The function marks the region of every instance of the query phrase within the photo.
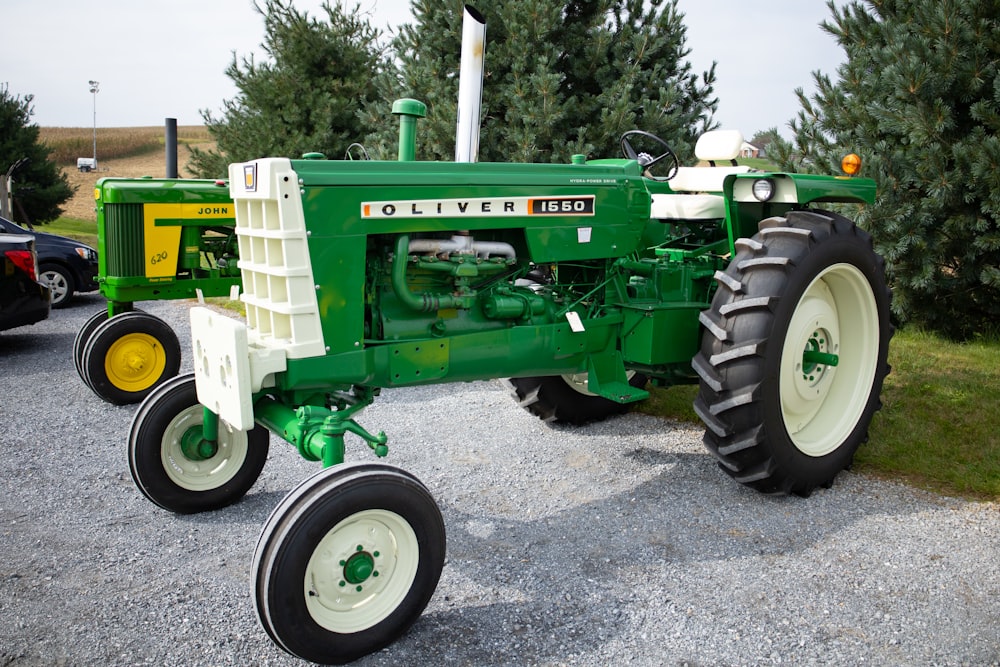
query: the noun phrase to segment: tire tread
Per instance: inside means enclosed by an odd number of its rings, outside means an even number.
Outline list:
[[[888,321],[888,305],[892,295],[885,283],[883,258],[874,253],[870,235],[839,214],[804,209],[761,221],[757,235],[735,241],[737,252],[726,271],[716,273],[717,289],[711,307],[698,316],[703,328],[701,349],[691,363],[700,381],[700,390],[693,407],[706,426],[704,444],[717,459],[722,470],[741,483],[765,493],[793,493],[806,497],[818,486],[829,486],[838,472],[850,465],[856,447],[866,439],[871,405],[877,410],[882,404],[875,396],[859,423],[863,428],[858,441],[846,446],[850,451],[840,453],[833,468],[804,471],[796,469],[785,454],[779,456],[771,440],[775,437],[762,417],[765,412],[763,383],[776,381],[763,375],[764,360],[775,354],[771,340],[779,312],[785,311],[783,293],[785,284],[795,279],[796,271],[820,245],[833,240],[850,245],[858,255],[864,247],[874,259],[871,282],[875,293],[886,348],[893,331]],[[881,352],[875,370],[874,392],[879,393],[889,366]]]

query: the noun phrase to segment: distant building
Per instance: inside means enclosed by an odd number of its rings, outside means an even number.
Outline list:
[[[740,153],[740,157],[747,158],[756,158],[760,156],[760,149],[753,145],[745,141],[744,141],[741,148]]]

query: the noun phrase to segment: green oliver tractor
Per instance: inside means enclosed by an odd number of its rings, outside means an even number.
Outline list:
[[[182,356],[177,336],[163,320],[133,307],[136,301],[234,295],[240,284],[233,206],[225,181],[105,178],[98,181],[95,191],[98,217],[99,258],[99,289],[108,300],[107,309],[94,314],[79,330],[73,345],[74,360],[80,377],[102,399],[117,404],[138,403],[156,386],[177,374]]]
[[[576,155],[569,165],[414,162],[414,131],[424,105],[403,99],[393,109],[401,117],[400,161],[262,159],[231,166],[230,177],[246,322],[198,306],[191,310],[195,373],[171,378],[153,390],[137,411],[128,440],[130,470],[137,486],[154,504],[176,513],[193,513],[225,507],[245,495],[263,469],[272,433],[324,468],[289,492],[263,527],[253,561],[253,594],[263,627],[281,648],[304,659],[331,664],[349,661],[387,645],[415,621],[435,591],[446,553],[442,515],[426,487],[411,474],[378,462],[344,463],[345,433],[358,435],[380,457],[387,453],[387,437],[361,427],[356,417],[385,388],[505,377],[520,404],[543,420],[579,424],[617,414],[647,397],[646,387],[699,383],[696,410],[706,424],[705,443],[726,474],[761,492],[805,495],[831,484],[865,440],[887,371],[890,292],[869,235],[824,205],[873,202],[876,187],[870,179],[758,172],[734,164],[743,139],[737,132],[715,131],[701,137],[695,154],[710,166],[682,167],[663,140],[636,130],[622,136],[623,158],[592,160]],[[184,229],[184,211],[155,218]],[[165,199],[193,186],[179,182],[162,190]],[[93,358],[88,364],[92,384],[102,372]]]

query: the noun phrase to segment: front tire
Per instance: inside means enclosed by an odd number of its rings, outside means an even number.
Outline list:
[[[726,270],[715,275],[719,286],[710,309],[700,316],[704,327],[701,348],[692,365],[702,380],[694,408],[707,426],[704,441],[725,472],[740,482],[765,493],[792,493],[806,497],[818,486],[829,486],[840,471],[850,466],[857,448],[866,441],[870,421],[881,405],[879,397],[888,370],[887,355],[892,329],[889,319],[890,293],[885,280],[883,259],[874,252],[869,235],[842,216],[827,212],[793,211],[784,216],[761,221],[758,235],[737,241],[737,254]]]
[[[83,366],[83,354],[86,346],[97,327],[109,318],[107,310],[103,310],[93,314],[84,324],[80,329],[74,339],[72,350],[76,369],[80,377],[89,387],[89,383],[86,378]]]
[[[96,325],[84,345],[80,363],[85,381],[99,397],[108,402],[121,405],[139,402],[166,379],[177,375],[181,362],[180,344],[175,332],[161,319],[141,311],[130,311],[116,316]]]
[[[427,488],[407,472],[382,464],[368,463],[328,467],[301,483],[277,506],[265,524],[256,547],[252,566],[254,599],[261,623],[274,642],[287,652],[305,660],[326,664],[343,664],[383,648],[405,632],[416,621],[428,603],[439,581],[445,557],[445,527],[439,510]]]
[[[618,403],[590,392],[587,388],[587,373],[572,375],[526,377],[522,378],[509,378],[504,380],[514,398],[522,408],[548,423],[562,423],[574,425],[582,425],[607,419],[627,412],[630,405]],[[629,379],[629,384],[636,388],[643,388],[649,379],[640,373],[631,373]]]
[[[243,497],[257,480],[266,461],[269,445],[269,432],[258,426],[247,432],[232,429],[220,419],[215,450],[201,454],[193,451],[203,429],[204,407],[198,402],[193,372],[170,379],[157,387],[140,406],[133,420],[128,441],[128,453],[130,470],[137,488],[153,503],[167,510],[183,514],[214,510],[230,505]]]

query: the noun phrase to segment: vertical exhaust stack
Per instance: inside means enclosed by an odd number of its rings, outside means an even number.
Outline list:
[[[178,178],[178,145],[177,122],[176,118],[165,118],[165,174],[166,178],[174,179]]]
[[[466,4],[463,19],[462,44],[456,136],[455,162],[477,162],[478,155],[484,66],[485,38],[485,19],[479,12]]]

